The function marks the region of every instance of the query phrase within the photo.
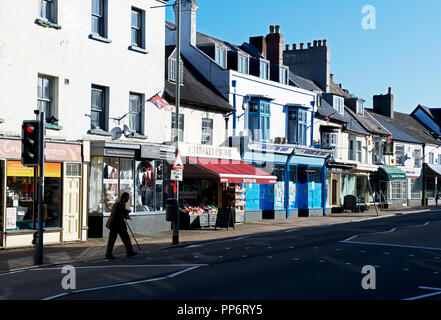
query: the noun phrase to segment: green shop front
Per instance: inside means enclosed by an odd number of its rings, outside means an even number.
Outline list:
[[[377,200],[383,208],[400,207],[407,206],[407,180],[406,173],[401,169],[397,167],[393,166],[380,166],[377,172],[371,175],[371,180],[374,181],[373,186],[374,191],[377,195]]]

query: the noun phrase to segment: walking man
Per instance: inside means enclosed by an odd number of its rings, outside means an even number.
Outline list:
[[[123,242],[126,249],[127,257],[135,256],[138,252],[134,252],[132,246],[129,234],[127,232],[127,227],[124,219],[132,220],[129,216],[129,211],[125,207],[126,203],[129,201],[130,197],[129,193],[125,192],[121,195],[120,199],[115,202],[112,208],[111,214],[105,226],[110,230],[107,246],[106,255],[106,259],[110,260],[117,258],[112,255],[114,245],[118,234]]]

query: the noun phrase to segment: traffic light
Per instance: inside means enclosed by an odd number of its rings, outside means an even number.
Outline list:
[[[36,120],[27,120],[23,121],[22,128],[22,158],[21,158],[23,166],[38,166],[40,160],[39,154],[39,150],[40,138],[39,140],[40,132],[40,122]]]

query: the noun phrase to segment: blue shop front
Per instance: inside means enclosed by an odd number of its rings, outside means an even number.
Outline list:
[[[241,142],[241,152],[243,161],[261,169],[272,175],[277,177],[277,183],[273,185],[258,185],[246,184],[246,211],[245,220],[272,219],[282,219],[303,216],[319,216],[326,215],[326,162],[330,154],[329,150],[318,149],[295,145],[262,143],[251,141],[247,143]]]

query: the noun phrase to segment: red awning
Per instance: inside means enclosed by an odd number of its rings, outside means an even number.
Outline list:
[[[184,165],[184,176],[192,175],[196,175],[198,170],[201,177],[204,173],[209,176],[219,178],[221,183],[237,183],[260,184],[275,184],[277,180],[277,177],[271,175],[260,169],[254,167],[242,161],[211,158],[203,158],[187,157],[187,164]]]

